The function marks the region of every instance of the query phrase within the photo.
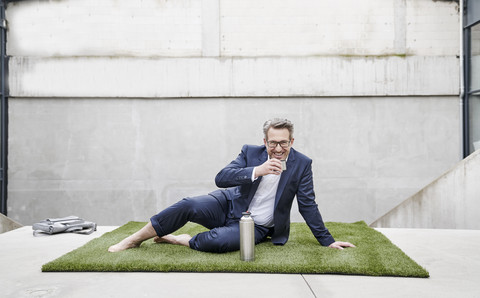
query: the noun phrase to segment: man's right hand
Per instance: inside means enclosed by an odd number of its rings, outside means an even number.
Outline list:
[[[280,160],[273,158],[271,158],[261,165],[256,167],[255,170],[255,178],[256,178],[270,174],[279,175],[282,173],[282,165]]]

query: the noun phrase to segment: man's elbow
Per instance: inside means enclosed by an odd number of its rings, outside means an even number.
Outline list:
[[[228,187],[222,178],[221,172],[217,174],[215,178],[215,182],[216,186],[220,188],[224,188]]]

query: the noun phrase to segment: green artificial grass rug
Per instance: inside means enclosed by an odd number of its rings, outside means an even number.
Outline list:
[[[89,242],[83,246],[42,266],[42,272],[192,272],[237,272],[270,273],[321,274],[342,274],[380,276],[429,277],[429,273],[394,245],[381,233],[367,226],[364,221],[353,223],[339,223],[329,222],[325,224],[336,240],[351,242],[358,247],[339,250],[323,247],[318,243],[305,223],[291,223],[290,240],[283,246],[275,246],[269,241],[261,243],[255,247],[255,262],[244,262],[239,259],[239,252],[218,254],[195,251],[187,247],[162,243],[158,244],[150,240],[144,242],[140,247],[110,254],[106,249],[145,226],[144,222],[130,222]],[[186,233],[192,235],[207,229],[193,223],[189,223],[174,234]]]

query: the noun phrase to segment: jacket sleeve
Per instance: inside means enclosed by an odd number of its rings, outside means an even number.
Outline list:
[[[311,168],[312,161],[310,159],[302,175],[297,193],[297,199],[299,211],[317,240],[322,246],[328,246],[335,241],[333,237],[325,226],[317,205],[315,201],[315,196],[313,182],[312,166]]]
[[[215,180],[217,187],[224,188],[232,187],[252,183],[252,175],[254,167],[250,166],[247,166],[247,156],[248,146],[244,145],[238,157],[225,167],[216,175]]]

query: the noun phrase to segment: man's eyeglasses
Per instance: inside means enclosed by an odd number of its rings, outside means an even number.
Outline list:
[[[268,141],[267,144],[269,148],[275,148],[279,145],[280,145],[282,149],[283,147],[284,149],[288,148],[291,142],[289,141],[283,141],[279,142],[273,141]]]

